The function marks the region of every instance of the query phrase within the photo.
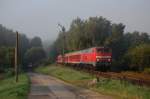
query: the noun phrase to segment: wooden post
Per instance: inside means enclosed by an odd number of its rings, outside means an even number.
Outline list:
[[[18,67],[19,63],[18,58],[18,52],[19,46],[18,48],[19,35],[17,31],[16,33],[16,41],[15,54],[15,79],[17,83],[18,81],[18,74],[19,72]]]

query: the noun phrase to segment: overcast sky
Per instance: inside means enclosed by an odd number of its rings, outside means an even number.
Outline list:
[[[57,37],[59,29],[57,25],[59,22],[63,25],[68,29],[71,22],[71,21],[77,17],[79,17],[83,19],[86,19],[91,16],[102,16],[113,22],[117,23],[121,22],[125,24],[126,25],[126,29],[124,30],[128,31],[133,32],[131,31],[137,30],[141,32],[146,32],[150,33],[150,0],[0,0],[0,23],[8,28],[24,33],[28,36],[31,37],[36,36],[36,35],[41,37],[42,39],[46,39],[53,40]]]

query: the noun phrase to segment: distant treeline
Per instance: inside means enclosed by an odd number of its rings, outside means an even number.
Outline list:
[[[30,39],[24,34],[19,34],[19,57],[20,69],[21,69],[25,70],[28,65],[30,64],[37,65],[42,59],[46,56],[44,51],[43,49],[42,42],[40,38],[41,37],[35,37],[31,39]],[[0,25],[0,72],[7,72],[9,68],[10,69],[14,68],[14,50],[16,42],[16,33],[13,31],[4,27],[5,26]]]
[[[121,70],[129,70],[127,69],[134,70],[142,70],[145,68],[150,68],[150,37],[148,33],[144,32],[141,33],[135,30],[132,34],[131,32],[124,33],[125,25],[121,23],[113,23],[105,18],[101,17],[90,17],[89,19],[83,20],[79,18],[77,18],[73,20],[70,26],[69,30],[65,31],[65,30],[64,26],[62,31],[60,31],[59,35],[55,42],[50,47],[50,59],[55,62],[56,57],[58,54],[62,54],[64,48],[65,53],[79,50],[95,46],[106,46],[112,48],[113,56],[113,64],[112,69]]]

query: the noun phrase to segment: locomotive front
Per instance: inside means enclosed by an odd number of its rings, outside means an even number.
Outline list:
[[[102,47],[97,47],[96,50],[96,66],[100,67],[101,66],[110,66],[112,62],[112,52],[110,48]]]

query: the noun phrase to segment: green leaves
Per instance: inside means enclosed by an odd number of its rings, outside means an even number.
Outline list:
[[[129,66],[132,68],[138,69],[142,69],[142,71],[145,67],[149,67],[150,69],[150,44],[142,44],[140,45],[130,49],[126,55],[125,58],[128,59]]]
[[[77,19],[73,20],[70,26],[70,29],[64,33],[61,32],[58,37],[55,43],[56,46],[60,54],[62,52],[63,46],[63,41],[65,44],[64,49],[68,51],[64,51],[66,52],[74,51],[75,50],[79,50],[95,46],[103,46],[104,43],[107,37],[110,35],[111,31],[111,22],[102,17],[90,17],[89,19],[85,20],[79,19],[81,18],[75,18]],[[65,35],[65,39],[64,37]]]
[[[42,42],[40,37],[33,37],[35,38],[31,39],[30,43],[30,47],[42,47]]]
[[[40,61],[41,61],[46,58],[46,55],[43,49],[44,48],[38,47],[33,47],[27,51],[25,55],[25,60],[27,63],[25,64],[31,64],[36,65],[40,63]]]

